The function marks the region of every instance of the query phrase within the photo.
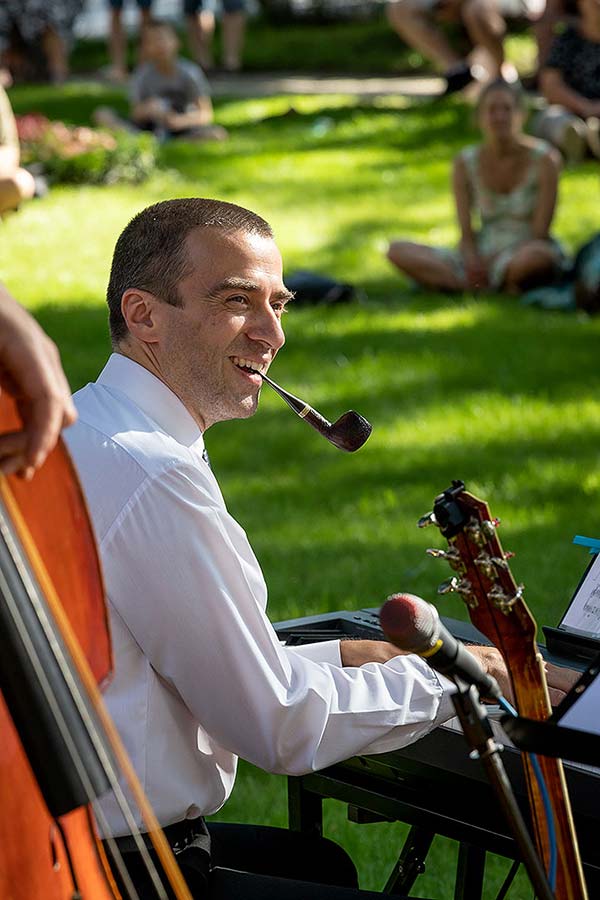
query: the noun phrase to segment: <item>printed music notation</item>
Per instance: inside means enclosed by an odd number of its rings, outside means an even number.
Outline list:
[[[572,629],[583,632],[591,637],[600,637],[600,554],[598,554],[592,564],[575,594],[567,611],[559,627]]]

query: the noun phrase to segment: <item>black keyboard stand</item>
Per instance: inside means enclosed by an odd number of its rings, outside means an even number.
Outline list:
[[[288,778],[288,811],[290,829],[322,834],[322,804],[325,797],[347,803],[350,820],[361,823],[379,821],[402,822],[411,826],[383,892],[392,895],[407,895],[425,868],[428,851],[435,836],[440,834],[457,842],[459,847],[453,900],[482,900],[486,857],[488,852],[514,860],[520,859],[520,852],[501,811],[494,792],[479,761],[469,759],[463,734],[447,728],[439,728],[414,744],[396,751],[375,756],[357,757],[308,775]],[[598,775],[566,765],[565,769],[590,899],[600,896],[600,861],[596,837],[600,823],[600,779]],[[344,637],[381,638],[375,610],[338,612],[288,621],[275,626],[279,636],[293,644]],[[523,815],[528,821],[526,790],[519,753],[507,747],[503,753],[505,765]],[[461,640],[477,642],[477,633],[469,623],[444,619],[446,626]],[[580,667],[575,663],[555,654],[548,654],[541,648],[543,653],[554,662]]]

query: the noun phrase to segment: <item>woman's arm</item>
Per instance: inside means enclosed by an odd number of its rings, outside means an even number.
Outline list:
[[[540,165],[539,194],[532,222],[532,237],[536,239],[547,239],[556,206],[558,186],[558,177],[560,169],[560,157],[557,151],[551,149],[542,159]]]
[[[479,254],[472,225],[472,194],[464,160],[460,155],[455,158],[453,170],[453,188],[458,222],[461,233],[460,248],[464,260],[467,283],[472,288],[480,288],[485,286],[487,282],[487,272],[485,264]]]
[[[549,103],[561,105],[569,111],[584,118],[600,115],[600,101],[588,99],[567,85],[560,70],[548,67],[543,69],[540,74],[540,84],[542,92]]]
[[[469,248],[475,250],[475,239],[472,227],[471,210],[472,199],[470,187],[467,176],[466,167],[463,159],[460,155],[455,158],[453,168],[453,189],[458,222],[461,233],[461,247]]]

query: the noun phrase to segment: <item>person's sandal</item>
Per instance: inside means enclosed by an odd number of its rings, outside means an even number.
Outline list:
[[[475,77],[469,65],[464,63],[459,66],[454,67],[446,72],[444,76],[446,83],[446,87],[441,96],[449,96],[462,90],[466,87],[473,81]]]

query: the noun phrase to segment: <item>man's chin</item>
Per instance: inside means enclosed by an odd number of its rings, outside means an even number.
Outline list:
[[[245,398],[241,401],[238,407],[238,412],[236,417],[242,419],[253,416],[257,410],[258,406],[258,394],[252,395]]]

